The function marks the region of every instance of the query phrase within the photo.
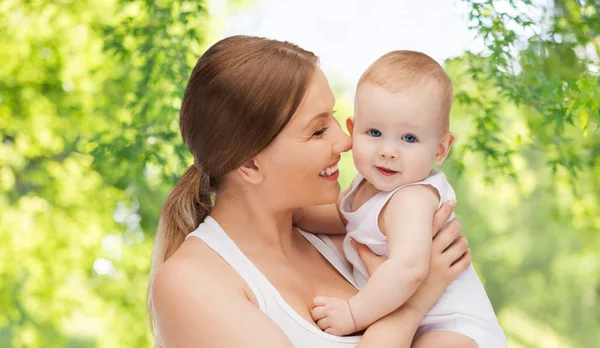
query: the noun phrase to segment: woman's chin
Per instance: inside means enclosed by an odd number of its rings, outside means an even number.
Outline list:
[[[339,183],[337,186],[337,190],[326,190],[319,192],[318,195],[313,196],[314,202],[308,204],[308,206],[319,205],[332,204],[336,202],[340,192],[339,187]]]

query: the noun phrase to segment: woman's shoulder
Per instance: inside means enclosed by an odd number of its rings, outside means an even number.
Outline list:
[[[286,336],[254,303],[250,290],[242,284],[241,277],[209,247],[197,238],[189,238],[177,251],[158,271],[152,282],[151,295],[152,306],[158,335],[166,346],[200,346],[204,347],[213,346],[217,340],[224,346],[243,346],[248,342],[249,346],[266,346],[291,347]],[[256,332],[265,333],[257,336]]]
[[[152,281],[152,293],[154,301],[173,301],[184,300],[190,296],[197,297],[197,300],[205,300],[210,301],[210,297],[203,296],[218,292],[222,292],[234,294],[238,293],[245,294],[247,286],[239,275],[216,253],[203,242],[196,238],[188,238],[180,247],[158,270]]]

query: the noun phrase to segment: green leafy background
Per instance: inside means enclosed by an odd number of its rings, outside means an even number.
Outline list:
[[[192,160],[178,135],[178,109],[189,72],[209,41],[219,36],[223,18],[211,17],[204,3],[196,1],[87,0],[39,1],[0,0],[0,347],[151,347],[146,321],[145,298],[152,242],[160,208],[169,189]],[[451,126],[458,140],[443,168],[458,193],[457,211],[473,251],[474,262],[513,347],[596,347],[600,341],[600,163],[599,108],[600,4],[593,0],[550,0],[541,19],[528,17],[526,9],[541,6],[527,1],[466,1],[471,28],[478,33],[488,49],[482,53],[466,53],[444,63],[456,89]],[[341,183],[346,186],[355,172],[349,156],[343,156]],[[338,97],[338,114],[351,115],[352,101]],[[245,6],[247,1],[233,1],[228,6]]]

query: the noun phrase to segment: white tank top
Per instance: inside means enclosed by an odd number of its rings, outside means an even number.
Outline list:
[[[295,347],[308,348],[346,348],[355,347],[360,340],[361,336],[349,336],[341,337],[328,334],[315,327],[298,314],[291,306],[287,304],[277,290],[260,271],[242,252],[221,227],[213,217],[209,216],[196,229],[185,238],[197,237],[218,254],[243,278],[256,298],[260,309],[284,331]],[[334,266],[345,279],[356,287],[352,275],[351,268],[341,253],[327,236],[323,235],[318,236],[301,231],[302,235]]]

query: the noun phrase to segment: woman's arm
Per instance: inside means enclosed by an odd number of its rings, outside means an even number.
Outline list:
[[[273,347],[292,348],[292,344],[282,330],[253,304],[249,300],[243,290],[232,287],[204,268],[191,266],[188,262],[168,262],[158,272],[152,283],[152,298],[157,329],[157,335],[164,348],[221,347]]]
[[[346,230],[345,226],[347,222],[346,222],[341,213],[340,208],[341,201],[350,190],[351,186],[344,191],[340,193],[336,202],[335,203],[301,208],[295,209],[293,217],[293,224],[304,231],[313,233],[328,234],[345,234]]]

